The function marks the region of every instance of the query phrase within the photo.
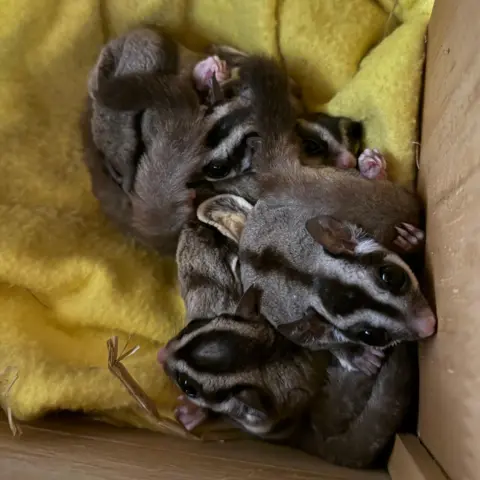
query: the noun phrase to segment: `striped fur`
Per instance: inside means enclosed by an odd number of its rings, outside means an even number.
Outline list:
[[[362,124],[344,117],[334,117],[321,113],[304,113],[294,82],[275,61],[267,57],[255,55],[248,55],[225,46],[213,48],[214,53],[225,59],[235,74],[221,85],[224,92],[224,99],[210,108],[205,118],[209,130],[205,142],[210,152],[208,165],[204,168],[196,184],[207,192],[230,193],[241,196],[253,202],[257,200],[260,194],[258,175],[270,171],[271,165],[264,160],[269,158],[268,149],[299,156],[301,163],[312,166],[334,165],[343,168],[355,168],[363,133]],[[210,195],[206,193],[201,198]]]
[[[435,318],[420,290],[417,279],[406,263],[396,254],[382,246],[361,229],[347,222],[342,222],[327,216],[318,215],[318,209],[313,206],[297,204],[270,204],[260,199],[249,215],[241,237],[239,251],[243,288],[256,284],[263,290],[262,312],[283,334],[299,344],[314,350],[352,344],[383,349],[401,341],[415,341],[434,334]],[[307,320],[299,320],[310,307],[316,313]],[[346,366],[350,363],[348,358],[344,358]],[[316,232],[311,222],[317,225]]]
[[[162,363],[166,372],[195,406],[220,414],[250,433],[270,441],[281,442],[341,465],[353,467],[368,467],[377,459],[400,428],[411,403],[415,387],[414,360],[406,345],[400,345],[387,354],[387,359],[377,375],[371,376],[346,370],[324,353],[314,353],[295,346],[278,333],[258,312],[259,307],[248,298],[257,291],[253,286],[245,294],[235,314],[221,315],[213,319],[196,319],[167,344],[162,355]]]
[[[211,319],[199,318],[191,321],[187,327],[165,347],[164,364],[165,371],[196,406],[224,415],[252,434],[270,438],[282,437],[289,433],[293,423],[307,406],[320,386],[328,358],[327,354],[315,354],[294,345],[282,336],[262,317],[256,313],[258,298],[256,289],[251,288],[244,294],[236,311],[232,314],[223,314]]]
[[[348,222],[343,222],[327,215],[317,215],[317,208],[298,204],[270,204],[261,199],[253,208],[246,207],[243,199],[229,195],[212,198],[212,208],[205,210],[224,234],[234,241],[239,241],[239,258],[242,286],[247,289],[256,284],[263,292],[261,312],[282,334],[299,345],[314,350],[327,349],[336,355],[345,367],[374,373],[381,364],[382,350],[401,341],[415,341],[434,334],[436,320],[420,290],[418,282],[412,270],[399,256],[382,246],[360,228]]]

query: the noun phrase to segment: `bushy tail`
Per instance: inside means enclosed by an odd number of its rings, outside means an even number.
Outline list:
[[[248,89],[252,97],[252,102],[255,113],[255,123],[262,142],[260,167],[265,171],[270,171],[283,165],[291,155],[295,155],[294,143],[292,137],[294,130],[296,113],[290,95],[289,78],[285,70],[280,67],[275,60],[261,55],[253,55],[247,59],[240,69],[239,75],[242,82]]]
[[[396,432],[400,429],[411,404],[415,388],[415,363],[408,345],[401,344],[394,349],[375,380],[369,396],[361,413],[348,423],[347,428],[341,433],[328,436],[323,434],[328,428],[327,424],[322,428],[322,421],[327,422],[332,421],[330,414],[335,416],[335,412],[323,411],[316,430],[312,436],[305,437],[303,447],[308,451],[329,462],[348,467],[357,468],[365,468],[370,466],[386,448]],[[357,401],[358,392],[362,390],[362,385],[357,382],[368,381],[366,377],[353,372],[346,372],[341,381],[348,384],[346,391],[351,392],[349,396],[353,401]],[[334,398],[330,398],[332,407],[342,408]]]

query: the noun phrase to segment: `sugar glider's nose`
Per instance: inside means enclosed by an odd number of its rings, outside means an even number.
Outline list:
[[[413,327],[418,334],[420,338],[427,338],[431,336],[435,333],[436,329],[437,321],[435,316],[429,306],[418,311],[415,315],[412,323]]]
[[[351,168],[355,168],[357,164],[357,160],[353,154],[347,150],[344,150],[336,156],[335,162],[335,166],[338,168],[346,169]]]

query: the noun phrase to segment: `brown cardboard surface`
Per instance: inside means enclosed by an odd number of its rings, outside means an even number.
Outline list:
[[[436,338],[421,347],[421,375],[420,412],[418,432],[421,440],[452,480],[472,480],[480,478],[480,209],[480,3],[476,0],[437,0],[429,29],[419,186],[427,206],[427,235],[426,258],[436,301],[439,324]]]
[[[385,472],[355,471],[333,466],[298,452],[258,442],[227,442],[223,444],[208,442],[195,442],[176,439],[149,432],[115,428],[110,426],[67,417],[56,421],[44,421],[32,426],[22,426],[24,433],[22,437],[12,438],[6,420],[0,421],[0,479],[5,480],[19,479],[26,480],[63,480],[69,477],[73,480],[127,480],[179,480],[184,479],[207,480],[275,480],[279,478],[285,480],[388,480]]]
[[[447,480],[447,478],[416,436],[412,435],[398,435],[396,439],[394,448],[389,461],[388,469],[392,480]]]

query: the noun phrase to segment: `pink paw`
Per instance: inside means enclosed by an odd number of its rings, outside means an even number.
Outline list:
[[[180,401],[180,405],[176,408],[175,412],[175,416],[177,419],[184,427],[187,431],[191,431],[206,420],[208,416],[208,411],[188,401],[186,397],[182,395],[177,399]]]
[[[380,350],[373,348],[366,348],[363,352],[352,359],[352,363],[358,370],[367,375],[372,375],[376,374],[382,365],[383,360],[384,356],[384,352]]]
[[[395,226],[398,235],[393,242],[399,248],[406,253],[413,253],[418,251],[423,248],[425,239],[425,235],[423,231],[412,225],[407,223],[402,223],[398,226]]]
[[[218,82],[220,83],[226,80],[231,76],[226,62],[222,60],[217,56],[211,56],[197,63],[193,70],[193,76],[196,87],[199,91],[204,91],[211,87],[211,80],[214,74]]]
[[[382,154],[376,149],[365,149],[359,157],[358,162],[358,167],[362,175],[363,176],[370,179],[387,179],[386,162]]]

